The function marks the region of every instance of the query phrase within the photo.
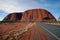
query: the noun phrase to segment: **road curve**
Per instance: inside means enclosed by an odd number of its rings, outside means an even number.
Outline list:
[[[48,24],[42,23],[37,23],[37,25],[39,25],[44,31],[46,33],[50,39],[51,40],[60,40],[60,26]]]

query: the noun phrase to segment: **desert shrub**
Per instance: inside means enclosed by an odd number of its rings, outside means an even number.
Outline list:
[[[60,23],[60,21],[57,22]]]
[[[31,20],[33,21],[29,21],[33,23],[35,21]]]
[[[0,23],[13,23],[18,21],[0,21]]]

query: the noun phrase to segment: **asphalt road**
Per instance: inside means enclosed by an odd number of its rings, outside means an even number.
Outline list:
[[[38,26],[42,28],[47,35],[51,40],[60,40],[60,26],[48,24],[42,23],[37,23]]]

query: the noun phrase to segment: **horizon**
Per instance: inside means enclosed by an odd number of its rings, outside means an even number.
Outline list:
[[[59,15],[60,17],[60,0],[0,0],[0,21],[10,13],[17,12],[24,12],[25,10],[34,9],[38,9],[36,8],[41,9],[39,8],[44,9],[48,11],[52,13],[51,14],[58,20]]]

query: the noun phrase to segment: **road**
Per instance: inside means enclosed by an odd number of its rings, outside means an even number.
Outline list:
[[[42,23],[37,23],[38,26],[42,28],[45,33],[47,34],[50,39],[51,40],[60,40],[60,26],[48,24]]]
[[[30,23],[30,24],[26,23],[23,25],[24,27],[22,28],[22,26],[20,27],[21,24],[18,25],[16,31],[17,30],[15,34],[15,30],[13,31],[12,29],[11,32],[9,31],[9,33],[8,33],[9,35],[7,36],[8,39],[7,40],[11,38],[14,39],[14,40],[19,39],[19,40],[60,40],[60,26],[57,26],[57,25],[45,24],[45,23],[41,23],[41,22],[40,23],[37,22],[37,23],[35,22],[35,23]],[[2,27],[1,28],[2,30],[5,31],[5,30],[3,30],[3,27],[4,29],[7,29],[10,28],[10,26],[11,26],[11,28],[15,27],[14,25],[12,26],[9,24],[10,25],[8,28],[8,25],[6,25],[4,26],[2,25]],[[0,35],[0,40],[7,38],[5,36],[8,35],[3,33],[2,35]],[[23,32],[22,31],[21,32],[18,29],[20,29],[23,30]],[[25,28],[28,29],[25,31]],[[17,25],[16,23],[15,25]],[[23,29],[24,28],[24,30]],[[25,25],[26,25],[26,26]],[[6,26],[6,27],[5,27]],[[5,27],[5,28],[4,27]],[[22,28],[22,29],[21,28]],[[10,34],[9,33],[10,33]],[[21,33],[22,33],[22,34]],[[4,35],[3,34],[4,34]],[[9,38],[8,38],[9,37]]]
[[[50,40],[48,36],[46,34],[42,29],[43,28],[41,28],[37,25],[36,24],[34,25],[27,31],[21,36],[20,40]]]

